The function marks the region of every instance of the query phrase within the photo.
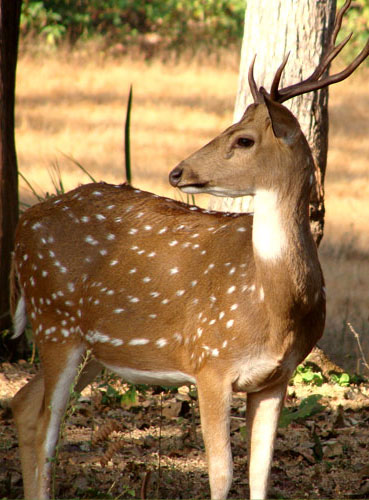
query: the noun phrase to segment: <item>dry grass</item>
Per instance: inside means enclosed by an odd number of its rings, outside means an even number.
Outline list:
[[[34,183],[45,189],[51,189],[48,171],[53,163],[57,162],[62,170],[65,183],[68,189],[85,180],[74,166],[62,156],[62,152],[74,157],[98,179],[103,179],[109,182],[120,182],[124,179],[123,156],[123,125],[129,86],[133,83],[132,140],[133,180],[135,185],[164,194],[174,194],[167,182],[167,174],[180,160],[214,136],[231,121],[233,102],[237,84],[237,69],[221,71],[214,66],[187,63],[166,65],[160,62],[147,63],[133,61],[129,59],[103,59],[100,54],[95,58],[60,53],[46,59],[25,56],[20,58],[18,69],[17,103],[17,145],[20,170]]]
[[[23,55],[19,59],[17,89],[16,133],[19,169],[33,184],[44,190],[52,190],[49,171],[52,164],[58,164],[61,169],[65,187],[69,189],[88,180],[62,153],[72,156],[87,168],[95,178],[115,183],[124,180],[123,157],[123,125],[129,85],[133,84],[134,94],[132,124],[133,180],[137,187],[178,198],[167,182],[167,174],[179,161],[208,141],[231,123],[237,80],[238,67],[235,58],[227,60],[227,65],[210,63],[207,59],[165,64],[155,60],[149,64],[127,58],[106,58],[101,54],[59,52],[46,57]],[[348,367],[356,368],[356,346],[344,323],[349,320],[362,335],[365,348],[369,355],[369,328],[368,324],[369,280],[368,246],[369,241],[369,91],[367,84],[369,73],[367,69],[331,89],[330,108],[330,149],[326,181],[326,228],[321,253],[328,289],[328,320],[325,344],[330,352],[338,355],[339,360],[353,358]],[[22,200],[30,201],[30,195],[21,182]]]

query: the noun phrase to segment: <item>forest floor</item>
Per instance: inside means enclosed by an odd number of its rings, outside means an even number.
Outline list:
[[[191,390],[185,387],[170,391],[148,388],[145,393],[138,391],[135,402],[129,402],[129,393],[122,397],[129,388],[117,379],[104,376],[84,390],[79,400],[72,403],[64,429],[55,470],[55,498],[209,498],[208,478],[197,403]],[[369,498],[369,385],[365,383],[343,387],[337,384],[325,383],[319,387],[297,383],[289,387],[286,414],[291,422],[287,427],[279,428],[273,462],[270,498]],[[0,368],[0,498],[9,499],[22,498],[22,483],[16,433],[9,405],[11,397],[30,379],[36,368],[24,362],[17,364],[4,363]],[[246,401],[244,393],[234,393],[231,415],[231,439],[234,464],[234,478],[229,498],[245,498],[248,492],[245,416]],[[316,394],[322,395],[318,403],[301,413],[301,402]]]

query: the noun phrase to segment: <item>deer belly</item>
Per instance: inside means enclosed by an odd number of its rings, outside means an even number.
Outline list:
[[[256,358],[248,358],[240,365],[235,373],[236,377],[233,384],[233,389],[237,391],[255,392],[259,391],[283,378],[289,377],[293,370],[292,363],[288,362],[291,360],[283,360],[283,362],[272,357],[263,356]]]
[[[105,367],[121,376],[125,381],[137,384],[167,385],[175,385],[195,384],[196,382],[193,377],[183,372],[175,370],[168,371],[162,370],[150,371],[112,365],[107,363],[103,363]]]

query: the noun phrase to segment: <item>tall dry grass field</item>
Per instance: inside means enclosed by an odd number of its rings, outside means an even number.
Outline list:
[[[16,122],[16,135],[19,169],[35,187],[42,191],[53,191],[50,175],[53,164],[60,168],[65,188],[70,189],[89,180],[65,155],[75,158],[98,180],[116,183],[124,181],[123,126],[129,85],[133,84],[132,136],[133,182],[137,187],[179,199],[180,195],[167,184],[167,173],[182,159],[211,139],[231,123],[238,76],[237,59],[216,64],[200,58],[195,61],[164,64],[158,61],[147,63],[126,58],[106,58],[97,52],[86,51],[72,54],[60,50],[50,55],[21,55],[18,63]],[[326,333],[321,345],[349,369],[358,369],[358,347],[346,324],[350,322],[360,334],[365,351],[369,359],[369,92],[369,69],[363,69],[346,82],[332,86],[330,97],[330,142],[326,184],[326,219],[325,234],[320,253],[327,283],[328,313]],[[21,180],[21,199],[30,203],[32,195]],[[208,199],[196,198],[197,202],[204,205]]]

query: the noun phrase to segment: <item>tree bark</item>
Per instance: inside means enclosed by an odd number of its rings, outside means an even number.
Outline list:
[[[21,4],[21,0],[0,0],[0,331],[9,328],[11,323],[9,312],[9,276],[15,229],[18,218],[18,189],[17,166],[14,132],[15,79],[18,48],[19,25]]]
[[[335,13],[335,0],[306,0],[300,3],[293,0],[247,0],[238,89],[234,115],[235,122],[240,119],[247,105],[253,102],[248,83],[248,69],[255,54],[257,54],[254,71],[256,84],[269,89],[276,70],[288,52],[291,52],[281,80],[281,87],[295,83],[309,76],[320,62],[333,29]],[[310,211],[311,224],[314,237],[318,245],[322,238],[324,226],[324,179],[326,167],[328,140],[328,88],[296,97],[284,104],[296,115],[311,147],[316,164],[316,183],[311,196]],[[244,212],[249,208],[250,197],[212,201],[212,208]]]

